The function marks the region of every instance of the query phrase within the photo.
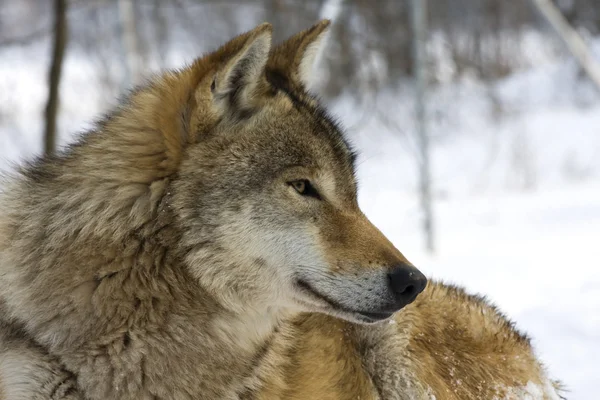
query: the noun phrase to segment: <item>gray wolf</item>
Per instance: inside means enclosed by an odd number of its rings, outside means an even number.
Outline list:
[[[58,155],[41,157],[23,166],[3,184],[0,207],[0,398],[9,399],[378,399],[446,399],[505,398],[531,383],[544,388],[548,381],[527,340],[487,304],[450,287],[433,282],[424,292],[426,280],[365,216],[358,207],[354,153],[340,129],[307,90],[313,64],[330,22],[324,21],[272,49],[270,25],[264,24],[239,36],[185,68],[160,75],[135,91],[93,129]]]

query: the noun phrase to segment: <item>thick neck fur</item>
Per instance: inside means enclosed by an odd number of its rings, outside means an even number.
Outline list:
[[[198,124],[186,119],[186,108],[197,106],[188,91],[170,91],[171,87],[194,87],[200,79],[189,71],[166,76],[161,81],[132,95],[129,101],[136,107],[124,107],[99,125],[99,130],[85,136],[62,155],[41,159],[21,170],[18,179],[8,182],[0,199],[0,300],[5,302],[6,314],[1,319],[13,318],[22,323],[30,336],[62,361],[66,368],[79,376],[91,398],[139,399],[151,394],[162,398],[189,399],[202,393],[210,398],[228,398],[251,384],[257,359],[261,357],[280,318],[280,311],[246,303],[243,313],[237,313],[222,304],[191,275],[185,262],[186,250],[179,247],[181,231],[170,200],[172,181],[181,158],[182,148],[190,138],[187,124],[195,124],[195,132],[203,131]],[[188,80],[174,86],[170,80]],[[170,127],[173,131],[159,131],[160,126]]]

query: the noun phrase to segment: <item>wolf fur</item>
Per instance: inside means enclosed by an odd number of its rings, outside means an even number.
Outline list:
[[[549,387],[546,375],[528,343],[493,307],[452,287],[434,282],[412,303],[426,280],[361,212],[357,204],[354,154],[338,127],[305,89],[310,82],[311,68],[329,24],[326,20],[271,49],[271,25],[262,24],[181,70],[163,73],[132,93],[92,131],[57,155],[43,157],[23,166],[4,183],[0,203],[0,399],[430,399],[475,399],[508,398],[529,384]],[[404,271],[411,283],[399,293],[392,288],[390,271]]]

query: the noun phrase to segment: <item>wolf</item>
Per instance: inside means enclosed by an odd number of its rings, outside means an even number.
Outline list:
[[[465,399],[520,398],[536,391],[548,399],[556,398],[554,387],[527,340],[493,306],[454,287],[427,280],[364,215],[357,204],[356,155],[342,131],[309,90],[313,66],[327,33],[330,21],[323,21],[272,48],[270,24],[261,24],[180,70],[162,73],[136,89],[90,131],[58,154],[42,156],[24,165],[5,181],[0,199],[0,399],[176,399]]]

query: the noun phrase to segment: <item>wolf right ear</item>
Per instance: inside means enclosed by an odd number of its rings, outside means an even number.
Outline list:
[[[323,47],[331,22],[330,20],[325,19],[310,28],[294,35],[276,47],[271,54],[269,61],[269,67],[284,74],[290,80],[307,88],[312,84],[314,64]]]
[[[210,89],[215,103],[226,111],[237,113],[246,111],[256,105],[256,99],[266,87],[265,68],[271,47],[272,25],[264,23],[254,29],[239,36],[225,46],[226,54],[213,78]]]

